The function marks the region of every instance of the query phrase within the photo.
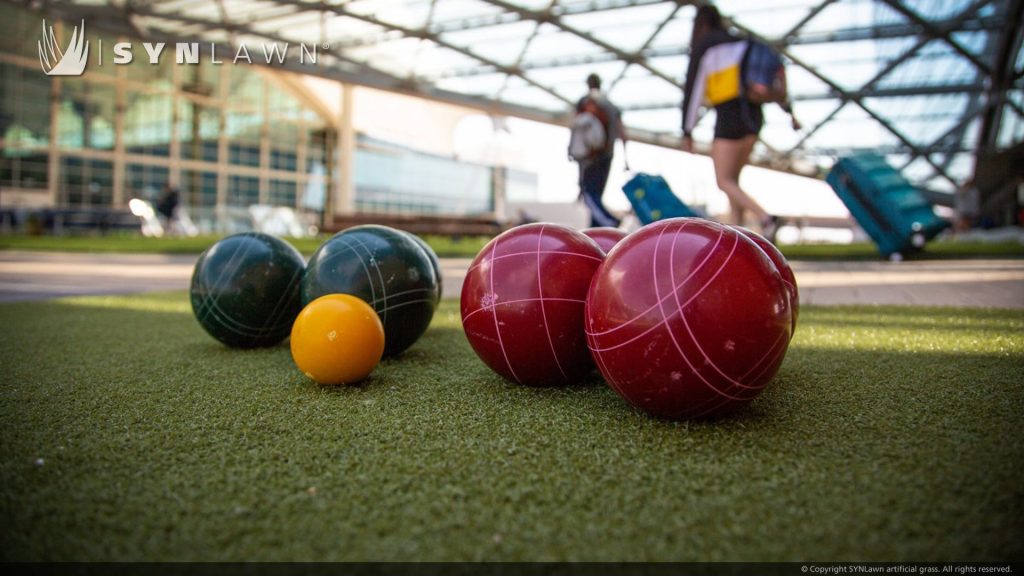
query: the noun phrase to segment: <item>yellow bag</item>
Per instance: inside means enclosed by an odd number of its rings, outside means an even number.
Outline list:
[[[741,93],[740,86],[740,66],[737,64],[722,69],[709,74],[706,81],[705,94],[705,98],[706,102],[713,106],[732,100],[739,97]]]

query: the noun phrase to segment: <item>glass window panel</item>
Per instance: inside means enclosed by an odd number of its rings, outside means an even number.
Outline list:
[[[275,205],[291,207],[296,207],[297,188],[297,184],[293,181],[273,179],[269,181],[269,191],[268,200],[270,204]]]
[[[212,171],[190,170],[181,170],[181,181],[179,185],[183,201],[193,208],[206,208],[215,206],[217,202],[217,173]]]
[[[306,151],[307,167],[307,172],[312,173],[318,170],[322,171],[325,165],[324,159],[325,159],[328,134],[324,129],[310,129],[307,133],[307,147]]]
[[[355,60],[367,63],[378,69],[397,76],[404,76],[410,73],[414,64],[415,56],[421,45],[421,39],[406,37],[401,37],[390,41],[377,43],[365,46],[356,46],[346,50],[345,55]]]
[[[881,87],[895,87],[942,86],[954,84],[981,83],[982,74],[974,65],[943,42],[933,41],[921,48],[914,57],[908,59],[891,71],[877,83]]]
[[[50,121],[49,104],[50,78],[39,73],[39,69],[30,69],[4,63],[0,63],[0,143],[5,152],[9,149],[43,149],[48,147]]]
[[[478,0],[446,0],[442,2],[438,2],[434,4],[433,20],[436,24],[455,21],[463,21],[497,15],[503,12],[501,8],[492,4]]]
[[[41,19],[39,14],[20,8],[8,3],[0,3],[0,50],[7,53],[34,59],[38,57],[37,44],[40,39],[41,27]],[[46,18],[47,25],[53,25],[54,21],[50,18]]]
[[[538,174],[524,171],[511,168],[506,168],[505,183],[506,200],[509,202],[539,202]]]
[[[660,3],[643,6],[635,6],[614,10],[604,10],[564,16],[561,20],[575,29],[586,31],[601,41],[627,51],[634,51],[640,49],[656,31],[659,24],[669,17],[676,5],[670,3]]]
[[[520,79],[510,79],[509,86],[502,94],[502,100],[517,104],[551,111],[562,112],[570,110],[572,104],[565,102],[541,89],[526,83]],[[584,82],[583,87],[574,98],[568,96],[572,101],[584,95],[586,87]]]
[[[482,95],[486,97],[493,97],[510,81],[508,76],[504,74],[494,73],[486,74],[475,74],[459,77],[443,78],[435,83],[438,88],[468,94],[473,94]]]
[[[552,25],[546,24],[540,27],[540,32],[531,42],[526,53],[525,62],[538,61],[547,61],[555,57],[574,56],[585,56],[598,53],[601,49],[592,43],[573,34],[561,31]]]
[[[219,94],[221,66],[209,64],[209,44],[200,43],[200,64],[184,66],[181,70],[181,91],[199,96],[216,98]]]
[[[692,33],[692,23],[696,13],[696,9],[690,6],[686,6],[681,9],[671,21],[666,24],[651,43],[649,47],[657,49],[683,48],[688,47]]]
[[[228,178],[228,184],[227,205],[244,207],[259,203],[259,183],[258,178],[254,177],[237,175],[230,175]]]
[[[275,117],[291,119],[298,119],[301,115],[303,108],[302,103],[294,96],[280,87],[272,83],[268,83],[268,109],[271,117]]]
[[[801,21],[820,2],[816,0],[789,0],[761,1],[754,3],[737,0],[726,0],[725,4],[717,3],[718,8],[729,15],[740,25],[755,29],[762,36],[768,38],[777,38],[783,36]]]
[[[456,69],[474,66],[479,66],[479,61],[475,59],[446,47],[441,46],[433,42],[423,41],[415,53],[409,56],[415,65],[415,74],[419,76],[439,76],[454,68]],[[474,48],[472,52],[476,53]]]
[[[4,149],[0,159],[0,189],[7,188],[32,189],[46,189],[48,180],[48,154],[44,152],[28,151],[20,151]]]
[[[270,147],[270,168],[276,170],[296,171],[297,167],[297,160],[300,126],[286,122],[274,122],[268,125]]]
[[[113,185],[113,169],[112,162],[104,160],[86,159],[73,156],[66,156],[61,159],[61,173],[59,193],[64,205],[80,207],[108,206],[112,203]]]
[[[480,55],[504,65],[510,65],[516,62],[521,54],[525,40],[532,35],[537,26],[536,22],[526,21],[517,21],[511,23],[464,30],[455,30],[442,34],[442,38],[453,45],[468,48]]]
[[[173,14],[186,11],[188,15],[194,18],[215,18],[219,17],[219,9],[217,5],[206,0],[168,0],[170,1],[154,3],[153,7],[154,11],[160,13]]]
[[[359,147],[355,153],[355,202],[357,209],[374,212],[397,213],[407,212],[464,215],[488,213],[493,210],[492,193],[492,171],[490,167],[462,162],[447,158],[401,149],[391,149],[371,144]]]
[[[661,56],[663,57],[652,58],[648,60],[648,64],[653,68],[671,78],[675,79],[681,86],[685,81],[685,76],[689,63],[689,56]],[[675,99],[681,102],[681,95],[677,92]]]
[[[846,0],[848,1],[831,3],[802,27],[801,34],[805,34],[874,26],[891,23],[906,23],[907,19],[893,9],[873,0]]]
[[[278,34],[289,39],[296,39],[302,42],[313,42],[319,39],[320,23],[320,13],[303,12],[291,12],[277,16],[264,18],[252,24],[252,29],[259,32]]]
[[[169,153],[169,145],[171,137],[172,96],[168,94],[149,94],[130,91],[126,96],[126,107],[124,115],[124,139],[127,152],[131,154],[140,154],[167,157]]]
[[[165,44],[157,64],[151,64],[149,55],[142,42],[134,41],[131,52],[133,56],[131,63],[126,65],[128,81],[143,84],[150,90],[173,90],[173,69],[175,65],[174,44]]]
[[[218,140],[220,129],[220,110],[190,99],[181,99],[178,103],[178,133],[181,144],[180,149],[182,159],[217,162],[218,158]]]
[[[231,164],[247,166],[260,166],[260,134],[263,124],[263,117],[257,113],[229,110],[226,116],[226,130],[229,138],[228,151],[229,155],[228,160]]]
[[[257,111],[262,111],[264,92],[264,81],[260,74],[244,63],[244,58],[239,65],[229,66],[230,72],[230,80],[226,105],[234,109]],[[254,58],[254,63],[256,58],[250,49],[250,57]],[[225,60],[225,65],[229,64],[231,60]]]
[[[115,87],[109,85],[87,82],[77,78],[66,78],[62,86],[59,114],[59,141],[62,148],[73,149],[84,148],[110,150],[114,149],[115,132],[114,121],[116,98]]]
[[[155,203],[160,193],[169,183],[169,167],[130,163],[125,166],[125,194],[127,198],[140,198]]]

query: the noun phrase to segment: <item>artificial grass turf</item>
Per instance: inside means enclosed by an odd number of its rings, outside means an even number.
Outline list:
[[[306,380],[291,363],[287,346],[255,351],[230,351],[209,338],[192,318],[185,293],[0,304],[0,560],[1021,560],[1024,556],[1024,486],[1020,481],[1024,456],[1024,311],[875,307],[805,308],[789,353],[772,387],[736,415],[711,422],[671,423],[637,414],[598,380],[566,389],[528,389],[504,382],[475,358],[461,331],[456,302],[446,300],[427,335],[400,358],[385,361],[364,385],[325,389]]]

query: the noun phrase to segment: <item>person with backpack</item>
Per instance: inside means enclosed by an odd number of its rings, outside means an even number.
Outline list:
[[[773,242],[780,218],[770,214],[739,186],[739,177],[750,156],[764,122],[762,103],[775,102],[792,115],[787,99],[784,67],[777,53],[762,43],[741,38],[728,31],[718,10],[713,5],[704,5],[698,9],[693,25],[691,41],[691,54],[685,82],[682,109],[683,151],[693,153],[692,131],[699,119],[700,106],[705,102],[716,110],[716,121],[711,151],[717,185],[729,198],[732,223],[743,226],[748,209],[758,218],[764,236]],[[794,116],[793,126],[797,131],[800,127]]]
[[[617,227],[621,221],[607,210],[602,201],[613,158],[615,141],[621,138],[625,152],[626,135],[621,118],[621,113],[600,90],[601,80],[597,74],[590,74],[587,79],[588,93],[578,101],[572,127],[568,152],[570,159],[578,163],[580,172],[579,183],[581,197],[591,214],[591,227]]]

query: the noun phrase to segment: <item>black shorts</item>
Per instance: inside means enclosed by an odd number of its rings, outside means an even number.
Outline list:
[[[716,113],[716,121],[714,135],[716,139],[740,140],[750,135],[758,135],[764,123],[761,105],[752,103],[742,98],[737,98],[723,103],[715,107]]]

